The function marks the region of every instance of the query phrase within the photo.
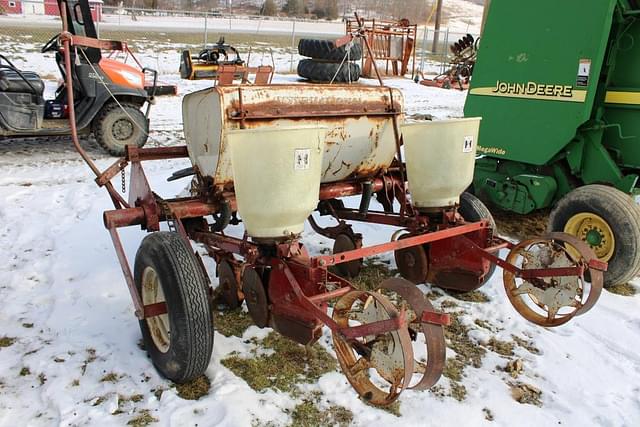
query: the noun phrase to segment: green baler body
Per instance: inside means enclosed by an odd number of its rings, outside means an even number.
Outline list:
[[[481,197],[504,208],[523,213],[548,206],[578,185],[594,183],[609,183],[628,193],[634,191],[640,170],[640,8],[635,0],[492,0],[465,109],[465,116],[483,116],[479,140],[479,152],[485,155],[477,164],[474,188]]]

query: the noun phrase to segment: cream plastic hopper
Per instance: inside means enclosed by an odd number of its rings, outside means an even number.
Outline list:
[[[249,236],[259,239],[280,240],[298,236],[303,230],[305,221],[318,204],[326,128],[316,127],[295,127],[275,129],[253,129],[229,131],[226,137],[230,147],[236,198],[239,212]]]
[[[428,209],[448,207],[459,203],[459,197],[472,182],[473,178],[479,128],[481,118],[460,119],[409,124],[402,126],[409,189],[413,205],[419,209]]]

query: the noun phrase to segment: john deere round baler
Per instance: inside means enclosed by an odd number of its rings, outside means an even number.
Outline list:
[[[625,283],[640,273],[640,210],[633,199],[637,195],[640,170],[640,0],[549,0],[492,0],[486,22],[471,86],[465,107],[465,116],[483,116],[478,151],[484,156],[477,161],[473,187],[477,196],[495,207],[523,214],[550,207],[549,230],[569,232],[587,242],[602,260],[609,262],[609,270],[605,276],[605,285]]]

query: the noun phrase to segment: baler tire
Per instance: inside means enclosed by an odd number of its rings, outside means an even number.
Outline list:
[[[484,203],[475,196],[467,192],[463,192],[460,197],[460,205],[458,209],[459,214],[467,221],[474,222],[482,220],[488,220],[492,229],[494,234],[497,234],[498,230],[496,222],[491,213]],[[497,266],[493,262],[483,281],[483,284],[488,282],[495,272]]]
[[[167,313],[139,321],[145,347],[156,369],[165,377],[177,383],[185,383],[203,375],[211,359],[214,335],[213,321],[208,292],[208,283],[206,275],[192,249],[184,239],[174,232],[157,232],[148,235],[144,238],[136,255],[134,270],[134,280],[140,296],[144,303],[145,292],[152,292],[150,285],[160,289],[167,308]],[[168,323],[168,344],[157,345],[159,331],[152,332],[150,326],[159,327],[159,322]],[[151,276],[151,280],[147,280],[147,275]],[[148,287],[143,291],[143,285]],[[158,295],[157,288],[154,295]]]
[[[149,130],[149,123],[147,119],[140,110],[140,106],[136,104],[123,102],[119,104],[112,102],[104,105],[100,111],[92,121],[92,131],[97,142],[101,146],[110,154],[119,157],[125,155],[125,145],[135,146],[139,148],[143,147],[147,141]],[[122,123],[126,128],[130,127],[131,134],[127,137],[119,138],[114,134],[119,130],[115,127],[118,123]],[[128,128],[123,131],[129,131]]]
[[[608,262],[608,270],[604,274],[604,287],[609,287],[620,284],[626,284],[640,273],[640,210],[632,197],[614,188],[603,185],[596,184],[579,187],[569,193],[560,200],[550,213],[548,224],[548,230],[552,232],[564,232],[569,220],[579,214],[585,213],[594,214],[603,219],[612,232],[615,240],[613,252]]]
[[[300,39],[298,47],[298,51],[301,56],[328,61],[341,63],[347,54],[347,46],[336,47],[335,42],[331,40],[315,39]],[[356,61],[361,59],[363,51],[360,43],[353,43],[348,52],[349,54],[347,60]]]
[[[360,76],[360,67],[358,64],[345,62],[345,64],[321,62],[310,59],[303,59],[298,64],[297,71],[299,76],[313,82],[327,83],[333,81],[336,83],[345,83],[358,81]]]

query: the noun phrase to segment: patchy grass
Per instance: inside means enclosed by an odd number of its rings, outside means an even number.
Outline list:
[[[451,390],[449,396],[450,396],[457,400],[461,402],[462,401],[466,398],[467,394],[467,392],[466,387],[462,384],[458,382],[451,382]]]
[[[480,291],[473,291],[465,293],[458,293],[450,291],[447,293],[454,298],[461,301],[479,303],[485,303],[490,301],[490,298],[484,293]]]
[[[303,399],[303,402],[295,406],[291,414],[292,421],[290,427],[327,426],[335,426],[346,427],[350,425],[353,420],[353,413],[348,409],[342,406],[333,405],[326,409],[320,409],[318,405],[321,393],[317,392]]]
[[[524,365],[522,359],[515,359],[508,362],[506,366],[502,367],[497,367],[498,369],[508,373],[511,377],[515,379],[524,372]]]
[[[81,368],[82,374],[83,376],[86,372],[87,366],[91,363],[93,363],[97,358],[96,354],[96,350],[93,348],[87,348],[86,350],[87,356]]]
[[[617,295],[624,296],[632,296],[637,295],[638,291],[633,285],[629,283],[615,285],[604,288],[609,292]]]
[[[204,396],[208,394],[211,384],[209,379],[206,375],[202,375],[197,378],[187,383],[175,385],[177,393],[182,399],[189,400],[197,400]]]
[[[490,350],[503,356],[509,357],[514,355],[514,348],[515,344],[513,342],[501,341],[494,337],[492,337],[488,342],[487,346]]]
[[[34,324],[32,323],[22,323],[22,326],[25,328],[33,328]]]
[[[536,347],[532,341],[528,341],[519,337],[515,335],[511,335],[514,342],[519,346],[525,349],[531,353],[532,354],[536,355],[540,355],[541,351]]]
[[[476,319],[475,318],[474,323],[481,328],[494,332],[495,331],[493,325],[492,325],[488,322],[482,319]]]
[[[134,28],[126,30],[118,29],[101,29],[100,34],[102,38],[114,40],[126,40],[134,52],[151,48],[156,52],[171,52],[192,46],[193,53],[197,53],[202,47],[202,32],[187,31],[167,28],[162,31],[152,32],[145,29],[141,31]],[[290,35],[263,33],[257,33],[253,30],[242,32],[235,32],[231,34],[226,30],[209,30],[209,44],[216,42],[219,35],[227,34],[226,40],[239,50],[244,60],[252,47],[252,55],[260,53],[268,53],[270,48],[275,52],[284,49],[290,49],[292,45],[292,40]],[[42,44],[48,40],[55,31],[54,28],[12,25],[7,28],[0,28],[0,36],[29,44],[21,51],[32,52],[38,52]],[[297,46],[301,36],[296,36],[293,46]],[[264,60],[270,63],[270,58]]]
[[[72,387],[76,387],[80,385],[80,383],[79,379],[74,379],[71,384]]]
[[[30,369],[31,368],[26,367],[22,367],[19,373],[20,376],[27,376],[31,374]]]
[[[160,387],[156,389],[151,389],[151,391],[154,395],[158,401],[160,400],[162,395],[166,389]]]
[[[105,374],[100,380],[100,382],[106,382],[117,383],[119,379],[119,375],[114,372],[112,372]]]
[[[3,348],[11,346],[16,342],[17,338],[13,337],[5,336],[1,337],[0,338],[0,348]]]
[[[431,393],[435,396],[442,399],[446,396],[445,389],[442,385],[438,384],[436,384],[428,390],[430,394]]]
[[[536,236],[541,236],[546,234],[547,225],[550,209],[536,211],[527,215],[521,215],[516,213],[504,211],[500,209],[493,209],[492,213],[501,234],[521,240],[527,239]]]
[[[464,370],[465,366],[466,366],[461,358],[456,357],[454,358],[448,358],[445,363],[445,366],[443,370],[443,376],[450,379],[452,381],[458,382],[462,381],[464,374]]]
[[[239,309],[238,310],[219,312],[221,311],[214,311],[214,321],[215,331],[218,332],[227,337],[231,336],[242,337],[242,335],[247,328],[253,324],[253,322],[249,314]]]
[[[381,283],[385,280],[394,276],[397,272],[389,268],[389,264],[383,262],[377,257],[365,259],[359,275],[350,281],[358,290],[372,291],[378,289]]]
[[[397,400],[390,404],[391,405],[383,406],[375,406],[373,405],[369,402],[364,399],[360,400],[368,406],[369,406],[378,410],[381,410],[391,414],[397,417],[401,417],[400,406],[400,402]]]
[[[232,353],[229,357],[220,362],[236,375],[244,379],[250,387],[257,391],[261,391],[270,388],[285,392],[292,392],[297,390],[296,384],[301,382],[306,383],[314,383],[325,373],[336,370],[337,366],[336,360],[317,344],[309,348],[296,344],[273,331],[264,339],[256,343],[261,347],[273,350],[270,354],[258,354],[256,347],[252,352],[252,357],[244,358]]]
[[[145,427],[151,424],[160,421],[152,416],[151,417],[150,410],[145,409],[141,411],[137,417],[133,418],[127,422],[127,425],[135,427]]]
[[[534,386],[530,385],[520,382],[510,383],[512,397],[518,402],[522,404],[529,404],[537,406],[542,407],[542,400],[541,402],[542,391]]]
[[[472,342],[468,335],[469,331],[468,327],[462,324],[459,318],[463,313],[458,311],[450,313],[451,319],[451,325],[445,328],[445,336],[448,347],[456,352],[456,357],[447,359],[443,373],[450,381],[451,390],[449,395],[459,401],[465,400],[467,393],[466,389],[461,382],[464,376],[464,371],[468,365],[476,368],[480,368],[482,363],[482,359],[486,353],[486,349]]]
[[[485,408],[482,410],[485,416],[485,419],[488,421],[494,421],[494,416],[491,410],[490,409],[485,407]]]
[[[98,406],[105,402],[107,398],[107,396],[99,396],[91,406]],[[85,400],[85,403],[92,400],[93,399],[87,399],[89,400]]]
[[[456,352],[456,359],[463,363],[465,366],[470,365],[476,368],[481,368],[482,359],[486,353],[485,349],[471,341],[468,335],[470,329],[461,323],[459,317],[464,313],[460,312],[449,313],[451,317],[451,325],[445,327],[445,337],[448,342],[448,346]]]
[[[452,300],[444,300],[440,305],[442,309],[452,308],[456,308],[460,306],[455,302]]]

